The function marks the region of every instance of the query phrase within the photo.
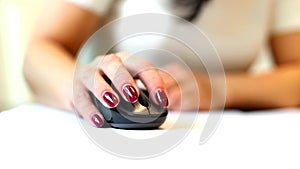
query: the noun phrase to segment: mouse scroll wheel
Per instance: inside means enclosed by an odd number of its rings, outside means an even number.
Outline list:
[[[139,98],[138,97],[138,102],[143,106],[149,108],[150,106],[149,99],[148,101],[147,97],[144,92],[141,92]]]

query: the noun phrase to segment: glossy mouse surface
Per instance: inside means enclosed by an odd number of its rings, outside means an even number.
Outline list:
[[[106,107],[92,94],[91,95],[94,104],[95,104],[99,111],[104,117],[106,121],[111,127],[123,129],[153,129],[157,128],[162,124],[163,124],[166,118],[168,113],[167,109],[160,106],[156,104],[149,98],[149,94],[146,90],[140,89],[140,94],[137,102],[133,103],[126,102],[119,94],[120,101],[117,107],[111,109]]]

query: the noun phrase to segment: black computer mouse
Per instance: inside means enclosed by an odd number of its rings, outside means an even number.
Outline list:
[[[110,127],[122,129],[152,129],[159,128],[159,126],[163,124],[167,116],[168,112],[167,108],[164,108],[157,104],[149,97],[149,93],[145,89],[140,89],[140,94],[138,100],[134,103],[130,103],[123,99],[123,97],[115,90],[119,97],[120,103],[114,108],[108,108],[103,105],[92,93],[90,94],[93,102],[103,116]],[[111,85],[114,90],[115,88]]]

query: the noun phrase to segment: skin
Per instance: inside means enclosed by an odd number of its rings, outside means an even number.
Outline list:
[[[76,65],[76,54],[81,44],[95,31],[99,24],[100,17],[95,14],[80,8],[72,4],[61,1],[53,2],[52,7],[42,16],[28,49],[24,65],[24,73],[27,80],[36,96],[37,100],[43,104],[70,111],[76,110],[77,113],[96,127],[103,125],[104,118],[92,103],[90,99],[88,91],[90,91],[107,107],[112,108],[104,101],[103,94],[106,92],[111,92],[119,99],[108,83],[107,84],[101,75],[106,74],[112,81],[125,100],[128,100],[122,91],[124,85],[130,85],[139,93],[138,88],[133,78],[138,78],[142,80],[154,101],[157,90],[166,91],[165,85],[158,72],[152,64],[124,53],[111,54],[104,57],[97,57],[92,63],[78,68],[77,76],[73,77]],[[95,115],[98,116],[95,123]]]
[[[164,71],[157,71],[154,66],[150,63],[133,56],[130,56],[125,53],[110,54],[104,57],[98,57],[91,63],[78,69],[78,76],[74,77],[76,58],[75,56],[78,51],[80,46],[96,29],[100,23],[102,17],[80,8],[72,4],[60,1],[52,1],[51,8],[42,16],[33,35],[32,40],[29,45],[24,65],[24,74],[39,102],[54,107],[70,111],[76,110],[81,116],[92,124],[97,127],[101,127],[103,120],[103,116],[99,115],[101,121],[98,125],[93,122],[93,115],[98,114],[98,111],[89,99],[88,91],[91,91],[105,106],[110,107],[103,99],[103,92],[108,91],[116,95],[117,99],[119,99],[116,94],[104,80],[102,75],[106,74],[113,82],[121,94],[123,84],[130,84],[139,92],[134,80],[134,78],[140,78],[146,86],[152,98],[155,99],[155,92],[159,89],[167,93],[169,100],[169,109],[176,110],[205,110],[210,108],[210,84],[209,80],[206,76],[199,74],[195,74],[196,79],[200,93],[200,106],[193,106],[199,104],[199,100],[193,99],[192,95],[195,86],[191,86],[190,80],[187,76],[189,72],[181,71],[182,73],[174,77],[180,66],[176,65],[170,65],[165,67]],[[271,37],[270,43],[277,66],[273,71],[259,75],[252,75],[244,72],[230,73],[226,73],[226,108],[251,109],[258,109],[300,106],[300,48],[298,47],[300,43],[300,32],[293,32],[293,33],[278,35]],[[114,67],[120,68],[118,72],[114,71]],[[74,94],[72,83],[75,87]],[[123,94],[121,97],[127,98]],[[94,76],[86,76],[91,74]]]

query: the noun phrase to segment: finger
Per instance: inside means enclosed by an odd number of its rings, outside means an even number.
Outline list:
[[[155,102],[163,107],[167,107],[169,103],[168,100],[166,89],[165,85],[159,73],[153,64],[150,63],[139,58],[132,56],[127,55],[129,54],[121,53],[116,54],[121,57],[124,63],[128,69],[130,73],[141,80],[146,87],[150,95],[150,96]]]
[[[74,93],[74,105],[75,109],[77,112],[79,114],[87,121],[94,126],[99,128],[102,127],[105,121],[103,117],[99,112],[92,102],[90,97],[88,93],[84,87],[82,86],[80,87],[73,87],[75,88]]]
[[[163,107],[167,107],[169,104],[168,96],[167,95],[167,91],[164,83],[157,70],[151,66],[145,66],[146,68],[138,74],[138,76],[142,81],[146,87],[150,94],[150,97],[156,101],[156,103]]]
[[[138,88],[133,78],[125,66],[122,61],[117,55],[113,54],[105,56],[102,60],[102,62],[98,65],[102,70],[105,75],[110,79],[116,88],[125,100],[132,103],[136,102],[138,100],[139,92]]]
[[[171,99],[170,100],[170,104],[169,108],[173,110],[179,111],[194,110],[198,110],[200,106],[200,96],[196,86],[192,83],[185,83],[178,86],[174,86],[170,88],[168,88],[168,93]]]
[[[103,76],[100,75],[100,72],[97,72],[95,75],[93,88],[93,91],[92,91],[94,95],[96,94],[99,101],[104,105],[109,108],[113,108],[117,106],[119,102],[119,100],[118,96],[113,90],[109,84],[104,80]]]
[[[92,65],[91,68],[83,68],[81,74],[82,74],[80,78],[85,87],[94,94],[94,95],[105,107],[112,108],[116,107],[118,105],[119,101],[118,95],[114,92],[110,85],[105,81],[100,72],[96,67],[98,65]]]
[[[166,81],[170,86],[177,85],[184,82],[188,82],[189,81],[188,79],[192,77],[194,77],[193,76],[192,72],[189,71],[184,69],[181,65],[177,64],[170,64],[162,68],[161,72],[164,72],[163,77],[164,75],[164,81]]]
[[[171,75],[166,72],[161,70],[160,72],[159,70],[159,73],[164,82],[165,85],[168,90],[170,90],[168,89],[174,87],[178,86],[178,84],[175,79],[171,77]]]
[[[174,110],[180,110],[181,106],[182,99],[181,95],[181,91],[178,87],[177,85],[176,87],[168,88],[168,95],[170,99],[169,100],[169,109]]]

